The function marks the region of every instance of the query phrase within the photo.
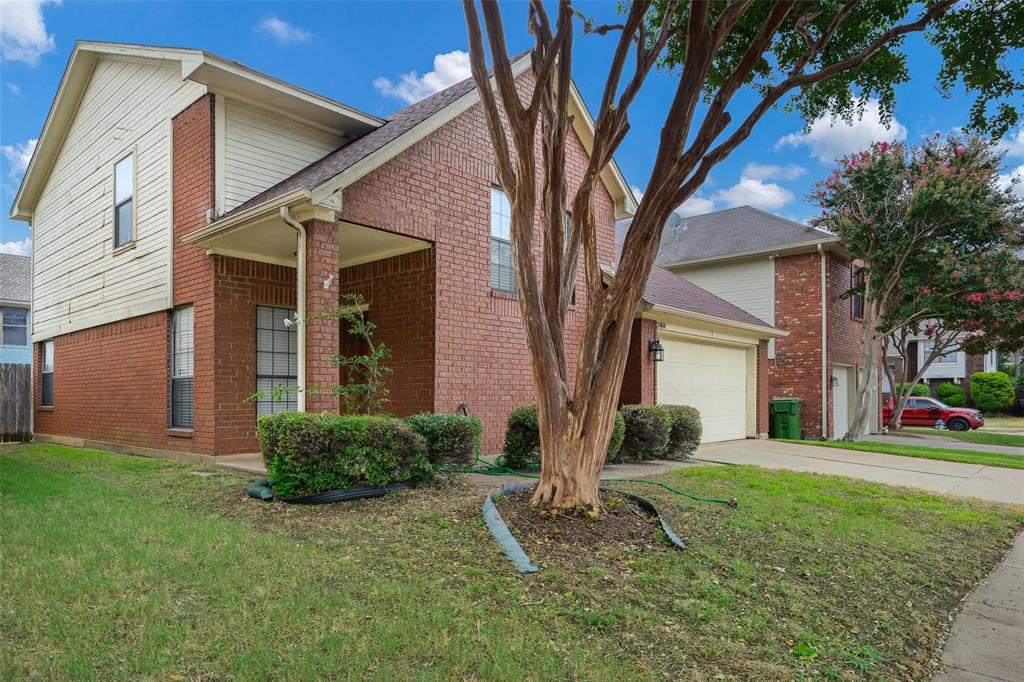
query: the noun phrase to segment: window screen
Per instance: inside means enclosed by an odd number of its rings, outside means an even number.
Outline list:
[[[950,350],[938,356],[933,360],[933,364],[945,364],[956,363],[958,360],[957,351],[955,350]],[[926,359],[931,355],[934,349],[934,341],[928,341],[924,343],[923,354],[923,358]]]
[[[297,346],[298,342],[297,327],[293,325],[285,326],[285,320],[294,319],[296,311],[292,309],[264,306],[257,306],[256,348],[257,354],[257,392],[263,395],[257,399],[257,415],[261,416],[284,411],[297,411],[298,404],[297,383]],[[275,399],[273,392],[276,387],[283,392]]]
[[[53,396],[54,349],[52,340],[42,342],[41,377],[41,406],[53,407]]]
[[[516,286],[510,237],[510,207],[507,195],[501,189],[491,188],[491,242],[490,257],[491,265],[490,272],[491,288],[498,291],[515,292]]]
[[[115,208],[114,213],[114,247],[117,248],[131,242],[134,238],[133,222],[134,216],[133,206],[134,184],[134,162],[133,153],[121,159],[115,166],[114,191]]]
[[[2,318],[2,327],[0,327],[0,345],[26,346],[28,342],[27,327],[27,309],[23,308],[7,307],[2,307],[0,310],[0,318]]]
[[[856,291],[851,295],[852,315],[853,319],[858,320],[863,319],[864,307],[864,295],[862,291]],[[863,287],[865,281],[865,277],[863,271],[858,271],[853,276],[852,287]]]
[[[171,330],[171,350],[170,425],[175,428],[192,428],[194,423],[194,378],[193,374],[194,352],[193,307],[185,307],[173,311]]]

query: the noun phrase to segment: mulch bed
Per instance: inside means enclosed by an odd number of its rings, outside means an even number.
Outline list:
[[[520,490],[503,495],[496,500],[496,505],[509,530],[535,564],[565,567],[579,563],[591,565],[595,555],[613,563],[626,559],[635,559],[637,552],[661,552],[670,550],[670,544],[661,529],[657,518],[642,509],[633,501],[613,492],[601,491],[600,495],[603,511],[598,519],[572,514],[552,517],[529,505],[533,490]]]

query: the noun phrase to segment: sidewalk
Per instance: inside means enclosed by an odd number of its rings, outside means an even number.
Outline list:
[[[933,682],[953,682],[992,681],[1013,682],[1024,679],[1024,570],[1024,533],[1019,533],[1013,548],[1002,564],[973,592],[966,599],[963,609],[954,622],[941,659],[942,671],[932,678]]]
[[[952,495],[975,497],[994,502],[1024,505],[1024,470],[934,460],[762,440],[747,440],[701,445],[694,457],[698,460],[728,464],[747,464],[779,469],[853,477],[890,485],[910,487]]]
[[[864,440],[886,443],[919,447],[930,447],[1018,455],[1024,458],[1024,448],[1020,447],[984,444],[967,442],[935,435],[914,433],[913,435],[885,435],[877,434],[866,436]]]

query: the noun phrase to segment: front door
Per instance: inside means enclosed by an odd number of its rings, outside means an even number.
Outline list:
[[[833,436],[837,440],[843,438],[849,429],[850,417],[850,372],[851,368],[847,366],[835,366],[832,370]]]

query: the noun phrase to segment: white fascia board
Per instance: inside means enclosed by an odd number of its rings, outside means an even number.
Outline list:
[[[790,332],[769,327],[740,322],[701,313],[693,312],[667,306],[647,304],[646,310],[641,313],[642,317],[661,321],[688,320],[752,334],[759,339],[779,338],[788,336]]]

